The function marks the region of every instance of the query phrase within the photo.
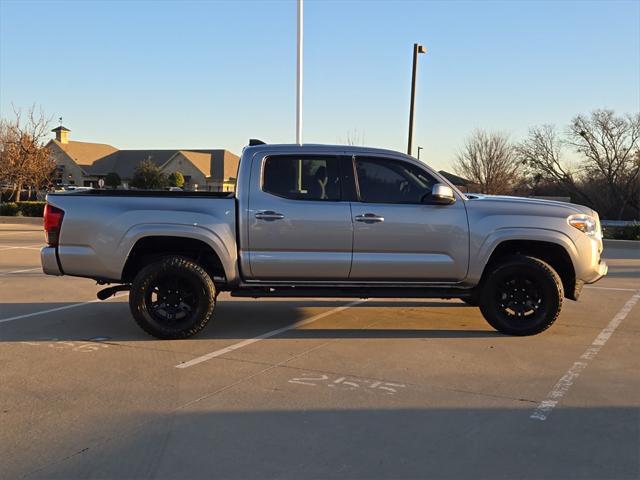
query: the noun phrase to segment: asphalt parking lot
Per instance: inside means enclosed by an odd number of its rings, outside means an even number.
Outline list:
[[[99,287],[89,279],[44,276],[39,268],[40,226],[0,224],[0,478],[558,478],[638,479],[640,470],[640,247],[630,242],[609,242],[604,251],[611,269],[607,278],[584,290],[580,302],[567,301],[559,321],[545,334],[523,338],[500,336],[485,323],[478,310],[459,301],[331,300],[248,300],[220,296],[215,319],[199,337],[180,341],[159,341],[145,335],[130,318],[126,294],[104,302],[94,301]]]

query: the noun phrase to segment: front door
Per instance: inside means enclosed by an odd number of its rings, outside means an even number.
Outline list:
[[[249,279],[256,280],[344,280],[348,278],[351,263],[353,231],[349,201],[342,198],[339,156],[311,155],[273,155],[260,160],[260,188],[250,192],[248,219],[249,224],[248,239],[250,272]]]
[[[354,158],[359,201],[351,203],[354,223],[354,248],[350,280],[362,280],[404,282],[458,282],[466,276],[468,266],[469,236],[466,211],[461,198],[451,205],[428,204],[428,199],[432,187],[437,181],[427,170],[416,164],[404,160],[373,156]]]

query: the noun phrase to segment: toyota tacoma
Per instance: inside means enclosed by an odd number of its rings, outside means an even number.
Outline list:
[[[129,304],[134,319],[147,333],[162,339],[186,338],[201,331],[213,317],[218,294],[225,290],[235,297],[457,298],[479,308],[487,322],[498,331],[513,335],[533,335],[550,327],[559,316],[564,299],[577,300],[583,285],[597,281],[608,272],[601,255],[603,247],[599,214],[582,205],[528,198],[465,194],[425,164],[403,153],[364,147],[316,145],[268,145],[253,140],[242,152],[235,193],[125,190],[92,190],[48,195],[44,223],[48,245],[40,252],[45,274],[87,277],[109,286],[97,294],[102,300],[121,290],[129,290]]]

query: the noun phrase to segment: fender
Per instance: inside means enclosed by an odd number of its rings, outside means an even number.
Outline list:
[[[132,227],[123,235],[114,254],[119,260],[119,275],[121,279],[124,267],[136,243],[143,238],[158,236],[188,238],[201,241],[211,247],[220,260],[226,275],[228,282],[233,283],[238,279],[237,264],[237,249],[229,250],[228,245],[235,246],[235,240],[231,232],[224,232],[226,225],[219,225],[223,230],[222,235],[213,230],[217,225],[208,224],[205,226],[193,221],[190,225],[174,223],[157,223],[139,224]]]
[[[492,233],[485,237],[483,242],[475,250],[475,254],[472,250],[470,257],[469,275],[467,280],[475,283],[479,282],[483,272],[491,256],[497,247],[504,242],[513,240],[532,241],[530,242],[539,241],[552,243],[563,247],[568,254],[576,271],[578,252],[576,246],[570,237],[561,231],[551,229],[519,227],[510,227],[494,230]],[[474,249],[472,237],[471,242],[471,248]]]

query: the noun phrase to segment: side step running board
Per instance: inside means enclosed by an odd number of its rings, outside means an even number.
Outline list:
[[[473,290],[466,288],[387,287],[353,288],[308,287],[247,287],[231,290],[231,297],[284,297],[349,298],[468,298],[473,296]]]

